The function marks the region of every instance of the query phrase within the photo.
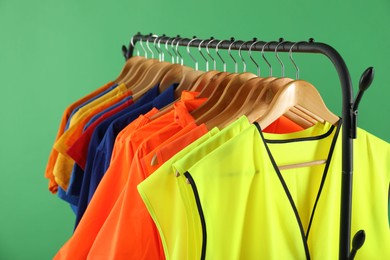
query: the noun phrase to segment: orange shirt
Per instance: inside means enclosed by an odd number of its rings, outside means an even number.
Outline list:
[[[300,126],[285,116],[282,116],[280,117],[263,130],[263,132],[270,133],[282,134],[295,132],[303,130],[304,128]]]
[[[152,173],[147,171],[142,165],[142,160],[147,154],[154,153],[158,148],[179,138],[192,130],[197,129],[203,133],[201,135],[206,133],[205,126],[198,128],[189,112],[201,104],[199,102],[189,103],[183,106],[176,104],[175,110],[176,114],[175,118],[175,122],[162,129],[139,147],[133,160],[125,190],[121,195],[99,233],[88,255],[88,259],[95,259],[99,257],[106,259],[165,259],[160,237],[156,228],[141,198],[138,193],[137,186],[140,183]],[[173,154],[184,148],[189,142],[181,142],[171,150]],[[116,243],[108,243],[105,241],[119,241]],[[193,137],[195,138],[200,135],[197,134]],[[168,138],[169,134],[172,137]]]
[[[161,146],[141,159],[141,164],[144,172],[152,173],[160,167],[163,163],[167,161],[179,151],[183,149],[178,149],[187,146],[208,132],[208,130],[205,124],[202,124],[189,132],[183,135],[178,138],[172,138],[161,144]],[[154,162],[154,164],[151,163]]]
[[[92,92],[73,103],[66,108],[61,119],[60,125],[58,129],[57,135],[55,139],[55,142],[61,137],[65,130],[66,124],[73,110],[85,102],[89,100],[111,87],[115,82],[108,82],[108,83]],[[56,161],[58,154],[57,150],[52,149],[50,153],[48,161],[45,172],[45,177],[49,179],[49,183],[48,187],[51,193],[56,193],[58,189],[58,185],[55,181],[53,173],[54,165]]]
[[[122,168],[126,168],[130,167],[134,153],[135,153],[134,148],[140,144],[135,142],[142,140],[131,139],[131,144],[120,150],[120,155],[128,159],[120,161],[112,159],[109,167],[101,181],[84,214],[72,236],[62,247],[57,253],[54,259],[86,259],[89,250],[94,241],[96,236],[119,196],[127,180],[127,175],[121,172]],[[129,129],[131,128],[134,130],[133,134],[135,134],[137,129],[142,129],[146,124],[150,122],[149,118],[145,116],[141,116],[126,127]],[[161,128],[161,125],[154,124],[154,130]],[[151,113],[156,113],[158,112],[155,108]],[[115,141],[114,150],[117,145]],[[148,134],[145,132],[139,132],[142,133]]]
[[[54,259],[85,259],[100,229],[104,223],[115,204],[125,185],[128,177],[129,170],[132,164],[132,160],[139,145],[150,137],[154,133],[160,130],[165,126],[172,122],[177,115],[174,110],[156,119],[151,122],[147,122],[149,118],[143,117],[142,119],[144,126],[124,138],[122,134],[118,135],[114,147],[114,151],[109,168],[102,179],[83,216],[73,235],[59,251]],[[189,98],[193,99],[197,95],[182,94],[182,102]],[[130,132],[127,126],[124,131]]]

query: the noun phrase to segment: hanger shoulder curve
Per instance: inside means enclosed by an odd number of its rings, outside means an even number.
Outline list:
[[[315,87],[307,81],[301,80],[296,80],[289,83],[279,90],[279,91],[272,100],[267,110],[257,121],[263,129],[288,111],[293,107],[302,108],[307,112],[314,114],[322,123],[326,121],[334,125],[339,121],[339,117],[333,114],[326,106],[319,93]]]

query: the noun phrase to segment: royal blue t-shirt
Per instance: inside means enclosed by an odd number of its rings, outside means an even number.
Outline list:
[[[89,144],[85,170],[88,174],[93,163],[93,156],[97,147],[103,138],[108,128],[112,121],[121,116],[125,114],[129,113],[138,108],[144,104],[153,101],[158,95],[158,87],[154,87],[146,93],[136,102],[115,114],[104,120],[97,125],[94,130]],[[83,179],[85,175],[84,170],[76,164],[75,164],[73,168],[71,179],[71,187],[67,191],[68,196],[79,196]]]
[[[130,96],[127,96],[129,97],[126,97],[117,103],[113,105],[99,113],[95,115],[88,121],[83,130],[84,131],[94,122],[106,113],[112,110],[128,101],[134,97]]]
[[[177,85],[176,83],[167,89],[152,101],[144,104],[135,110],[115,118],[109,125],[101,141],[96,148],[93,154],[88,151],[88,157],[83,179],[83,183],[82,183],[75,226],[76,227],[81,219],[96,189],[109,165],[116,136],[129,124],[141,115],[147,113],[154,107],[160,109],[175,101],[174,92]],[[158,92],[158,85],[155,90]]]

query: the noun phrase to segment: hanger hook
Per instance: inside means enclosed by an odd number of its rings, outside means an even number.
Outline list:
[[[264,50],[267,45],[273,42],[271,40],[270,42],[266,42],[263,46],[261,52],[261,54],[264,60],[267,64],[269,68],[270,72],[270,76],[272,76],[272,66],[266,58],[264,54]]]
[[[216,52],[218,56],[221,60],[223,63],[223,71],[226,72],[226,63],[223,59],[221,55],[219,53],[218,48],[219,50],[219,45],[225,41],[226,40],[221,40],[221,42],[220,40],[216,46]]]
[[[216,41],[216,38],[215,40],[212,36],[212,38],[210,38],[210,40],[206,45],[206,51],[209,57],[213,60],[213,65],[215,71],[216,69],[216,60],[211,56],[209,51],[209,47],[208,47],[211,42]]]
[[[243,64],[243,71],[246,72],[246,69],[247,65],[245,59],[243,58],[241,50],[243,46],[247,44],[248,43],[253,42],[251,41],[247,41],[245,42],[244,42],[240,45],[238,53],[241,60],[242,60]]]
[[[278,52],[278,47],[283,44],[287,42],[286,40],[285,42],[283,38],[281,38],[280,37],[279,42],[275,48],[275,53],[276,57],[281,65],[282,78],[283,76],[284,78],[285,72],[285,68],[284,64],[280,58]]]
[[[260,78],[261,72],[260,67],[258,63],[255,60],[252,55],[252,50],[253,46],[254,46],[259,42],[261,41],[259,39],[258,41],[255,37],[254,40],[253,38],[254,42],[250,45],[249,50],[249,56],[252,61],[255,65],[257,69],[257,74]]]
[[[191,43],[196,40],[198,40],[198,37],[197,39],[195,35],[193,38],[193,39],[190,40],[187,45],[187,52],[188,54],[192,59],[195,63],[195,70],[198,71],[198,62],[193,56],[190,51],[190,47],[189,49]]]
[[[184,40],[188,40],[188,38],[181,38],[183,39],[179,39],[176,45],[176,51],[178,54],[181,60],[181,63],[179,64],[183,65],[184,64],[184,60],[179,50],[178,51],[178,47],[181,41]]]
[[[236,60],[234,58],[231,53],[231,48],[234,44],[235,43],[237,42],[234,37],[230,37],[232,38],[230,40],[232,41],[228,48],[228,53],[231,58],[234,62],[235,66],[235,73],[238,73],[238,64]]]
[[[175,48],[174,46],[174,42],[177,40],[181,39],[180,35],[177,35],[171,43],[171,48],[174,53],[176,57],[176,63],[179,64],[179,57],[178,53],[177,53]]]
[[[147,52],[145,48],[144,47],[142,37],[141,37],[140,41],[140,45],[143,50],[144,54],[144,57],[147,58],[148,58]],[[148,38],[147,39],[148,41]]]
[[[150,52],[153,60],[154,58],[154,53],[150,47],[149,43],[149,39],[155,37],[155,38],[159,36],[150,34],[148,38],[147,39],[146,44],[147,48]]]
[[[158,37],[157,44],[155,42],[155,48],[158,52],[159,54],[159,59],[162,63],[164,60],[164,54],[160,47],[160,43],[163,38],[165,38],[165,34],[161,35],[163,36]]]
[[[165,44],[165,48],[168,54],[170,55],[171,59],[171,63],[173,64],[175,63],[174,58],[171,52],[169,51],[168,44],[170,40],[174,40],[175,38],[176,37],[172,37],[168,38],[168,39]]]
[[[132,36],[130,40],[130,43],[134,50],[135,49],[136,49],[136,56],[140,56],[140,53],[138,48],[135,48],[134,39],[134,36]],[[141,36],[140,41],[142,41],[142,37]]]
[[[300,72],[299,68],[294,60],[292,56],[292,50],[294,47],[296,45],[300,43],[304,43],[306,41],[301,41],[293,43],[291,47],[290,46],[289,55],[290,59],[292,62],[296,70],[296,78],[298,81],[299,77],[299,72]]]
[[[205,40],[201,40],[198,46],[198,50],[202,57],[205,61],[206,67],[206,71],[209,71],[209,63],[207,59],[205,57],[201,50],[201,46]]]
[[[161,56],[161,61],[165,61],[165,54],[162,49],[160,43],[161,45],[161,41],[166,38],[170,38],[168,37],[162,36],[157,42],[157,46],[160,52]]]

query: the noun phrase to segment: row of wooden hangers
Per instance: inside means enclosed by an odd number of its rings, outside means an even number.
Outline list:
[[[164,54],[160,47],[161,41],[164,37],[151,36],[154,45],[159,54],[159,59],[155,59],[147,39],[146,44],[153,58],[149,58],[141,40],[140,44],[144,51],[146,57],[134,56],[127,60],[115,82],[119,84],[125,84],[132,91],[135,101],[150,89],[158,84],[161,92],[176,82],[175,97],[179,99],[182,91],[186,90],[199,92],[198,98],[208,98],[205,103],[190,113],[198,125],[205,123],[208,129],[215,127],[224,128],[244,114],[251,123],[257,122],[263,129],[283,115],[304,128],[312,126],[317,123],[329,122],[335,126],[340,118],[328,109],[316,88],[307,81],[299,79],[299,70],[292,57],[292,49],[294,45],[290,48],[290,58],[297,70],[297,79],[293,79],[282,76],[278,78],[273,76],[263,77],[249,72],[235,73],[227,73],[224,65],[224,71],[217,71],[215,67],[215,60],[210,54],[208,47],[212,40],[206,45],[207,54],[214,60],[214,70],[204,71],[199,71],[196,64],[196,69],[183,65],[183,59],[178,49],[180,40],[175,37],[171,43],[171,50],[176,56],[176,65],[174,56],[170,52],[166,41],[166,51],[171,55],[172,63],[164,61]],[[327,160],[319,160],[311,162],[305,162],[293,165],[279,166],[280,169],[285,169],[322,164]],[[156,114],[152,119],[156,118],[171,110],[174,105],[169,105]],[[249,50],[250,58],[258,66],[251,54],[251,48],[259,41],[254,41]],[[202,41],[199,45],[199,51],[206,62],[208,68],[208,62],[201,51]],[[218,52],[218,45],[224,41],[219,41],[216,48],[216,53],[225,64]],[[187,53],[193,58],[189,50],[190,41],[187,47]],[[240,47],[238,53],[241,59],[245,62],[242,56]],[[234,42],[228,48],[229,56],[231,47]],[[265,60],[264,51],[263,47],[262,55]],[[284,75],[284,64],[281,69]],[[174,45],[175,39],[177,40],[175,49]],[[276,47],[275,54],[278,55]]]

